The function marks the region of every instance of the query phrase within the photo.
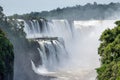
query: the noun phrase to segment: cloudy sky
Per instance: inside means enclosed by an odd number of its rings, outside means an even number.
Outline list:
[[[89,2],[90,3],[96,2],[99,3],[104,3],[106,4],[112,2],[120,2],[120,0],[0,0],[0,7],[1,5],[4,9],[4,13],[7,15],[11,15],[16,13],[19,14],[28,13],[32,11],[36,11],[39,12],[45,10],[50,10],[54,9],[58,7],[62,7],[60,8],[64,7],[77,5],[81,4],[79,5],[83,5]]]

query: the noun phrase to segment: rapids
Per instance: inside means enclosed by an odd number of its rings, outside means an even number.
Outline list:
[[[112,28],[116,25],[114,25],[115,20],[97,20],[79,21],[73,21],[71,24],[69,21],[65,20],[55,20],[47,21],[40,19],[42,20],[34,20],[24,21],[24,27],[25,25],[24,31],[26,32],[28,40],[30,38],[34,39],[35,38],[48,38],[48,40],[35,40],[39,43],[40,47],[39,46],[38,50],[42,59],[42,65],[39,65],[39,67],[36,67],[34,62],[31,60],[32,67],[35,73],[39,74],[40,75],[47,76],[56,77],[56,78],[52,80],[95,80],[97,75],[95,70],[100,64],[99,57],[97,51],[98,48],[100,43],[99,40],[99,38],[101,34],[104,30],[108,28]],[[49,39],[53,37],[58,37],[58,39],[52,40]]]

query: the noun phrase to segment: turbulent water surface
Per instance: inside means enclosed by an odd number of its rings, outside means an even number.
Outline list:
[[[35,67],[35,63],[31,60],[32,67],[35,73],[39,74],[40,75],[46,76],[57,77],[51,80],[95,80],[96,78],[96,73],[95,68],[99,67],[100,63],[99,61],[99,57],[97,53],[97,49],[99,45],[99,38],[102,32],[103,31],[108,28],[112,28],[116,25],[114,25],[115,20],[100,20],[80,21],[73,21],[72,23],[66,20],[54,20],[48,21],[42,20],[36,21],[38,20],[34,20],[30,21],[24,21],[25,25],[24,31],[27,33],[27,38],[31,38],[33,39],[38,38],[35,40],[39,43],[40,47],[38,47],[38,50],[40,55],[42,59],[42,65],[36,66]]]

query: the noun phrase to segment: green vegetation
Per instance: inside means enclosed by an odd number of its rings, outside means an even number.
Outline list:
[[[7,38],[4,32],[0,29],[0,80],[13,80],[13,71],[14,57],[13,46],[9,40]],[[7,25],[9,24],[4,20],[6,19],[4,14],[3,13],[3,9],[4,8],[0,7],[0,28],[6,29],[4,28],[8,27],[4,25],[6,24]],[[4,31],[8,31],[10,29],[8,28]]]
[[[24,51],[24,49],[27,49],[22,45],[25,44],[27,41],[25,37],[26,36],[23,30],[24,25],[23,27],[22,22],[19,22],[16,20],[10,19],[5,16],[3,12],[3,8],[1,6],[0,8],[0,30],[1,28],[0,33],[0,80],[13,80],[13,70],[14,64],[13,66],[14,59],[13,48],[14,46],[14,53],[16,54],[20,54],[20,51],[19,50]],[[18,24],[18,22],[19,23],[19,27]]]
[[[13,69],[14,57],[13,46],[7,38],[6,39],[5,32],[4,34],[2,30],[0,30],[0,80],[13,80]]]
[[[0,30],[0,80],[13,80],[13,69],[14,71],[14,79],[17,80],[22,80],[29,79],[33,80],[35,78],[30,74],[34,75],[36,74],[32,71],[31,62],[30,62],[31,60],[38,62],[38,64],[41,64],[37,61],[40,61],[41,60],[39,56],[39,53],[37,49],[39,47],[38,44],[39,43],[29,41],[26,39],[26,35],[23,29],[24,29],[23,21],[18,21],[16,17],[16,19],[14,18],[5,16],[3,12],[3,8],[1,6],[0,9],[0,29],[2,30]],[[29,16],[29,17],[24,20],[29,19],[38,19],[35,17]],[[13,49],[13,47],[14,47],[14,56],[12,51]],[[1,52],[1,48],[3,52],[2,54]],[[15,60],[13,66],[13,60]],[[9,39],[10,41],[12,43],[9,43]],[[1,37],[1,36],[3,36],[5,37]],[[1,47],[2,46],[3,46],[3,48]],[[14,70],[13,68],[14,65]],[[4,48],[4,52],[3,50]],[[5,63],[4,61],[5,59]],[[13,46],[12,45],[13,43]]]
[[[40,16],[38,12],[31,12],[30,14],[26,14],[22,15],[15,14],[12,16],[7,17],[10,19],[17,19],[30,20],[35,20],[33,19],[38,20],[42,19],[46,20],[46,19]]]
[[[113,16],[115,12],[119,11],[120,7],[120,3],[116,3],[104,4],[97,4],[95,1],[94,4],[88,3],[86,5],[82,6],[83,5],[78,5],[71,7],[59,8],[49,11],[36,12],[32,12],[28,14],[26,14],[20,15],[16,14],[12,16],[11,17],[11,18],[15,18],[18,19],[16,18],[23,19],[30,19],[28,20],[33,19],[37,19],[41,18],[41,17],[49,20],[50,19],[60,19],[75,20],[86,20],[95,19],[99,20],[106,19],[112,16],[112,14]]]
[[[103,32],[100,38],[101,43],[98,49],[98,53],[101,57],[101,67],[97,69],[98,76],[97,77],[98,80],[120,80],[120,21],[115,22],[116,26],[117,25],[116,27],[112,29],[108,29]]]

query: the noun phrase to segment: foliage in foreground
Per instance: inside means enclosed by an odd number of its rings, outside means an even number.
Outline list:
[[[13,70],[14,64],[13,65],[14,59],[14,54],[12,53],[17,53],[18,51],[18,49],[20,49],[20,46],[18,45],[23,44],[19,41],[25,41],[25,35],[21,26],[21,28],[15,26],[17,26],[17,22],[16,24],[15,20],[11,20],[6,17],[3,12],[3,9],[0,5],[0,80],[13,80],[13,77],[14,73],[13,75],[14,70],[13,72],[14,68]],[[14,47],[14,52],[13,49],[13,45]]]
[[[101,67],[97,69],[98,76],[97,77],[98,80],[120,80],[120,21],[115,22],[116,26],[117,25],[116,27],[112,29],[108,29],[103,32],[100,38],[101,43],[98,49],[98,53],[101,57]]]
[[[8,39],[7,39],[5,35],[2,31],[1,29],[0,31],[0,80],[12,80],[13,79],[12,75],[13,77],[13,69],[14,57],[13,46]]]
[[[13,80],[13,76],[14,76],[14,80],[25,80],[27,79],[32,80],[36,80],[39,76],[35,74],[32,70],[31,63],[30,61],[33,60],[35,62],[38,62],[38,66],[40,64],[42,64],[37,61],[40,61],[41,59],[39,56],[39,51],[37,49],[38,47],[36,42],[32,42],[26,39],[26,33],[24,31],[24,25],[23,21],[19,21],[18,19],[10,18],[6,17],[4,13],[3,14],[3,9],[4,8],[0,7],[0,28],[4,33],[5,31],[6,36],[5,38],[7,37],[13,45],[14,49],[14,57],[11,52],[9,55],[8,56],[8,52],[9,52],[11,51],[6,51],[10,49],[7,48],[9,47],[5,47],[6,54],[4,51],[5,55],[0,56],[0,59],[2,59],[1,57],[7,58],[9,60],[7,64],[5,64],[6,62],[4,63],[5,58],[4,60],[0,60],[0,80]],[[5,46],[8,44],[4,42],[9,42],[5,40],[4,40],[1,45],[0,43],[0,49],[3,43],[3,47],[5,44]],[[27,18],[24,20],[31,19],[29,20],[33,19],[37,19],[37,18],[33,16],[33,17],[31,16]],[[14,59],[14,65],[13,64],[12,62],[10,63],[9,61]],[[3,53],[1,52],[0,52],[1,55]],[[8,65],[7,66],[7,67],[4,66]],[[13,69],[13,65],[14,67],[14,69]],[[14,72],[13,74],[13,70],[14,70]],[[12,46],[11,49],[12,51]],[[36,77],[33,77],[34,76]]]

